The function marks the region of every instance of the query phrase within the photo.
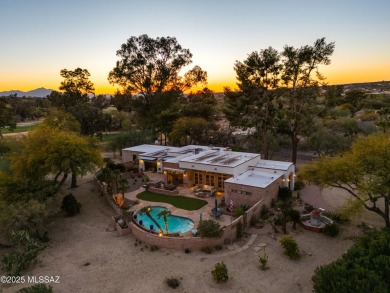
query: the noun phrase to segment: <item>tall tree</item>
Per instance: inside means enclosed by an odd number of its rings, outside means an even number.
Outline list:
[[[182,97],[181,102],[182,105],[181,110],[181,115],[188,117],[196,117],[203,118],[206,120],[211,122],[215,120],[217,101],[215,97],[213,92],[207,88],[202,89],[196,92],[191,92],[187,97]]]
[[[132,96],[131,93],[122,93],[118,91],[111,97],[111,104],[116,107],[118,111],[132,112],[131,111]]]
[[[285,94],[286,99],[284,104],[285,114],[285,118],[288,125],[288,131],[291,139],[292,147],[292,162],[296,164],[297,156],[298,144],[300,140],[300,136],[306,126],[311,125],[312,119],[318,115],[318,111],[315,106],[315,100],[318,95],[318,91],[317,87],[320,81],[324,79],[319,70],[319,65],[329,65],[331,61],[330,57],[333,53],[335,45],[334,41],[327,44],[324,37],[315,41],[314,46],[304,46],[299,48],[295,48],[291,46],[285,46],[282,53],[283,59],[283,68],[282,79],[284,83],[288,88]],[[315,75],[316,79],[312,76]]]
[[[187,88],[191,86],[196,82],[205,81],[205,76],[203,71],[198,67],[189,72],[185,78],[180,77],[179,73],[183,68],[191,63],[192,55],[188,49],[182,48],[175,38],[167,37],[163,37],[154,39],[144,35],[137,37],[134,36],[128,39],[126,43],[121,45],[121,49],[117,51],[117,56],[121,58],[109,75],[109,81],[114,84],[118,84],[125,89],[132,93],[138,93],[142,95],[147,99],[157,92],[162,92],[185,87]]]
[[[81,103],[79,104],[68,108],[69,112],[73,115],[80,124],[81,127],[79,132],[83,135],[89,135],[91,136],[98,132],[102,132],[109,127],[109,122],[101,109],[92,106],[88,104]]]
[[[388,134],[375,134],[370,136],[358,138],[352,145],[351,150],[340,157],[335,157],[331,158],[327,157],[321,159],[303,167],[301,175],[306,180],[324,186],[329,186],[344,190],[357,200],[366,209],[379,215],[384,221],[387,228],[390,228],[390,182],[389,178],[390,170],[390,140]]]
[[[90,74],[87,69],[75,68],[77,69],[73,70],[61,69],[60,74],[64,79],[61,83],[59,88],[63,93],[53,91],[48,97],[51,102],[53,106],[65,109],[67,109],[79,103],[87,103],[89,100],[88,94],[94,94],[94,87],[93,83],[89,80]]]
[[[90,74],[87,69],[75,68],[77,69],[73,70],[62,69],[59,74],[65,79],[61,83],[59,89],[70,95],[84,97],[89,94],[94,94],[94,87],[93,83],[89,80]]]
[[[110,106],[111,99],[105,95],[96,95],[98,96],[93,96],[90,101],[92,106],[98,108],[102,110]]]
[[[352,89],[345,92],[344,102],[347,103],[351,104],[354,108],[358,109],[361,108],[360,105],[362,101],[366,98],[367,94],[367,92],[363,90],[359,89]]]
[[[180,95],[184,91],[199,83],[206,83],[207,75],[198,65],[181,76],[179,74],[181,70],[192,62],[192,55],[188,49],[184,49],[177,41],[176,38],[168,37],[159,37],[155,39],[151,38],[147,35],[142,35],[137,37],[135,36],[129,38],[126,43],[122,44],[121,49],[117,50],[117,55],[120,59],[109,75],[109,82],[121,86],[124,93],[130,93],[134,95],[133,101],[141,118],[151,118],[147,121],[155,127],[151,110],[157,99],[165,96],[160,94],[172,91]]]
[[[180,117],[174,124],[172,130],[170,134],[170,138],[176,143],[181,144],[183,138],[185,146],[188,142],[190,144],[203,143],[208,143],[208,131],[212,130],[213,124],[207,121],[203,118],[195,117],[196,118],[190,117]]]
[[[229,89],[225,89],[225,104],[226,102],[225,115],[233,126],[248,127],[256,127],[257,138],[261,138],[262,144],[262,157],[268,160],[269,154],[270,134],[275,128],[276,118],[278,105],[275,100],[276,96],[274,91],[279,85],[281,65],[280,60],[280,54],[270,46],[269,48],[249,54],[247,59],[242,62],[238,60],[235,64],[234,68],[236,72],[238,82],[239,92],[233,93]]]
[[[342,96],[344,92],[344,86],[342,85],[335,85],[331,86],[325,85],[324,88],[325,92],[324,93],[325,102],[327,107],[333,107],[341,104],[342,102]]]

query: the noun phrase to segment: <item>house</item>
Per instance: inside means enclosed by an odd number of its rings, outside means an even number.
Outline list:
[[[164,174],[165,183],[179,185],[188,188],[200,186],[211,187],[223,192],[226,199],[231,200],[236,204],[243,204],[252,205],[262,199],[268,206],[274,197],[276,199],[279,188],[284,187],[294,188],[295,174],[295,168],[294,163],[269,160],[262,160],[260,154],[233,151],[228,148],[207,146],[189,145],[182,147],[175,147],[155,145],[140,145],[122,150],[124,163],[131,162],[138,164],[140,169]]]

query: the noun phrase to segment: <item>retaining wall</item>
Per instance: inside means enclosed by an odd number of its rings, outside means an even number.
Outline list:
[[[199,237],[175,237],[161,236],[143,230],[133,223],[129,223],[133,234],[136,238],[148,244],[166,248],[180,249],[184,250],[185,248],[194,249],[192,250],[199,249],[206,247],[211,247],[224,244],[224,238],[212,239],[203,238]]]

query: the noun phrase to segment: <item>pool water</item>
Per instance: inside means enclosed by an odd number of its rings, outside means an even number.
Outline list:
[[[178,216],[172,215],[167,217],[168,229],[169,233],[177,233],[179,232],[184,233],[193,229],[194,225],[193,221],[191,219]],[[164,221],[163,217],[159,218],[156,216],[163,210],[168,210],[164,207],[156,206],[151,206],[152,210],[150,214],[159,224],[166,234],[165,228]],[[158,232],[158,229],[154,223],[150,219],[146,214],[141,215],[137,212],[137,221],[142,220],[142,224],[145,228],[150,229],[150,225],[154,225],[153,230]]]

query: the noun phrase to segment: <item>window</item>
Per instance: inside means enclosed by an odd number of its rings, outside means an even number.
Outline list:
[[[214,174],[211,174],[210,177],[210,185],[213,186],[214,186],[215,183],[214,178]]]
[[[206,185],[210,185],[210,174],[206,174],[205,177],[205,183]]]
[[[246,195],[250,195],[253,193],[246,191],[239,190],[233,189],[231,189],[232,194],[233,193]]]
[[[203,184],[203,174],[200,172],[194,172],[194,184]]]

